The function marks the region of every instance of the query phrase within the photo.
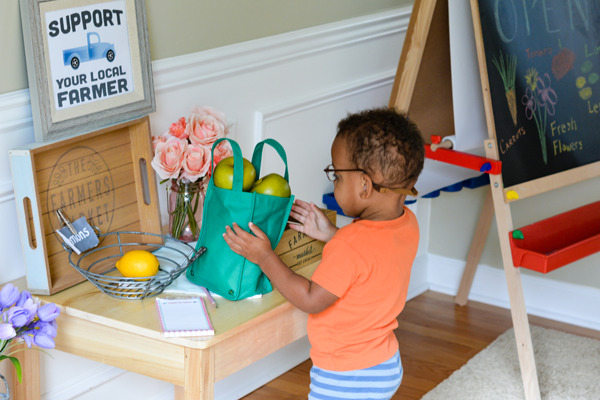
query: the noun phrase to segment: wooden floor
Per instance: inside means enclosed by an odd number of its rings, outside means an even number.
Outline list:
[[[401,399],[406,400],[419,399],[445,379],[512,326],[510,310],[471,301],[464,307],[455,305],[453,297],[429,291],[409,301],[399,318],[399,328],[395,331],[399,341],[404,373],[402,384],[393,399]],[[244,400],[286,400],[307,399],[310,381],[309,373],[312,363],[308,360],[245,397]],[[600,339],[600,332],[569,325],[536,317],[530,316],[530,324]]]

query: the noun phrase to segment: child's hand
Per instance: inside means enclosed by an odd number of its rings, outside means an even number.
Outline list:
[[[255,264],[260,265],[262,260],[267,258],[273,251],[267,235],[254,224],[251,221],[248,226],[254,235],[244,230],[237,224],[233,222],[232,227],[226,226],[226,231],[223,235],[226,242],[234,252],[244,257]]]
[[[290,216],[299,222],[299,224],[293,223],[289,223],[288,226],[295,230],[303,233],[315,239],[327,242],[333,237],[338,228],[334,225],[331,222],[323,212],[313,203],[308,203],[298,199],[296,199],[292,207],[290,214]]]

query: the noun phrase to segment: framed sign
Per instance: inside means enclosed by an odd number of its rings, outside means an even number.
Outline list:
[[[36,142],[43,142],[81,134],[147,115],[155,110],[155,103],[144,0],[20,0],[22,22],[33,119]]]

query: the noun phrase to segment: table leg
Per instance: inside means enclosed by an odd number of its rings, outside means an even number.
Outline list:
[[[210,348],[202,350],[185,348],[184,387],[178,386],[175,387],[175,400],[214,400],[214,385],[215,381],[214,368],[214,349]]]
[[[14,355],[18,358],[22,368],[22,383],[18,382],[16,374],[13,369],[11,383],[10,381],[11,398],[15,400],[39,400],[41,397],[39,351],[32,349],[28,349],[24,342],[14,347],[16,349],[24,349]]]

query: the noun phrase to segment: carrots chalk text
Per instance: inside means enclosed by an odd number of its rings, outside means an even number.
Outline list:
[[[524,127],[520,127],[516,133],[511,136],[507,139],[500,139],[499,142],[499,148],[502,154],[504,154],[513,146],[526,134]]]

